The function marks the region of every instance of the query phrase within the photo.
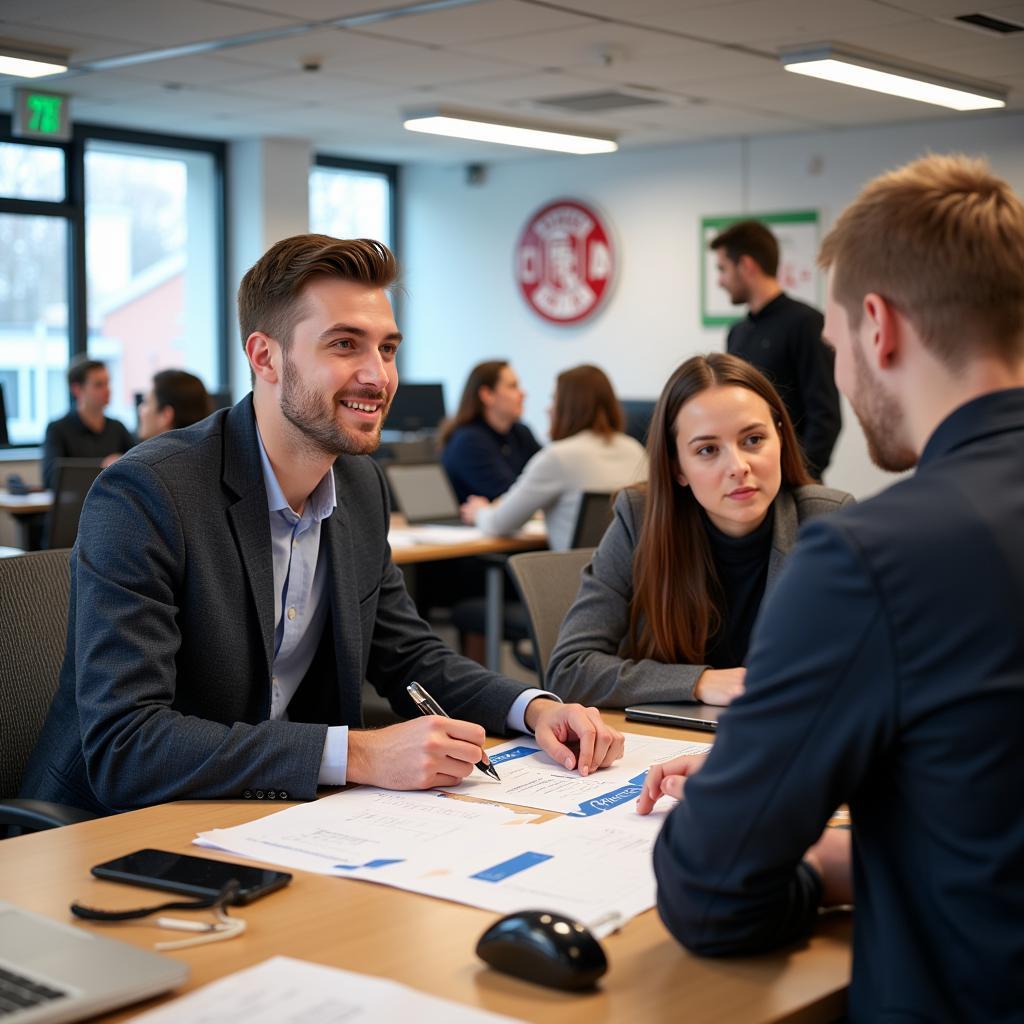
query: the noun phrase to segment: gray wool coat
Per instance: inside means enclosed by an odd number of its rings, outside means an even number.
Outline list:
[[[668,664],[649,659],[631,660],[625,650],[633,591],[633,557],[643,518],[645,495],[634,488],[621,492],[616,500],[614,517],[590,564],[584,569],[576,598],[565,618],[549,662],[546,686],[564,700],[617,709],[638,702],[693,700],[694,686],[707,665]],[[774,504],[773,543],[768,565],[765,598],[769,595],[787,556],[795,544],[800,526],[807,519],[830,513],[855,500],[845,492],[815,484],[780,490]]]

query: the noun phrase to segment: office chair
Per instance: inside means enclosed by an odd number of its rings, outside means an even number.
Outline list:
[[[53,508],[48,515],[44,532],[44,548],[51,549],[72,548],[76,540],[81,512],[87,494],[93,482],[102,470],[100,459],[59,459],[56,464]]]
[[[525,608],[538,674],[543,682],[551,652],[557,639],[561,624],[577,593],[583,568],[588,564],[594,552],[594,548],[580,548],[559,552],[542,551],[521,553],[508,558],[507,567]]]
[[[614,494],[605,492],[583,492],[570,546],[572,548],[586,548],[597,547],[613,518]]]
[[[0,836],[4,826],[15,826],[28,831],[37,831],[94,818],[93,813],[43,801],[14,799],[20,787],[22,775],[55,693],[65,650],[70,577],[68,549],[25,554],[0,560],[0,706],[4,710],[0,717]]]

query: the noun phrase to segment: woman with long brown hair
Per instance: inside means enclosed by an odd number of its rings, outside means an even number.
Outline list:
[[[791,421],[777,392],[758,370],[737,357],[715,353],[686,360],[670,377],[655,407],[648,439],[649,474],[647,485],[625,490],[617,500],[613,522],[583,575],[579,593],[564,622],[550,661],[547,685],[561,697],[618,708],[634,702],[696,700],[724,706],[742,691],[750,633],[764,594],[774,581],[804,519],[834,511],[852,500],[849,494],[811,483]]]
[[[538,509],[544,512],[549,547],[557,551],[569,548],[584,492],[613,492],[646,479],[646,454],[639,442],[623,433],[624,415],[608,376],[594,365],[582,365],[561,372],[556,380],[550,430],[551,443],[533,456],[509,491],[495,503],[474,494],[462,506],[463,521],[477,525],[484,533],[497,536],[516,532]]]
[[[477,365],[470,372],[455,415],[441,427],[440,437],[442,449],[441,460],[460,503],[475,494],[491,500],[506,492],[540,446],[527,426],[520,421],[525,396],[515,372],[506,360],[490,360]]]

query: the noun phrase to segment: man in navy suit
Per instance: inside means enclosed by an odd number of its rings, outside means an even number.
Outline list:
[[[849,1013],[852,1021],[1023,1021],[1024,1002],[1024,377],[1024,204],[978,160],[931,156],[870,182],[825,239],[819,261],[830,271],[825,335],[836,350],[836,382],[859,416],[873,459],[885,469],[917,471],[879,496],[808,525],[754,631],[744,692],[724,717],[707,763],[687,758],[651,770],[639,810],[645,814],[662,793],[683,798],[667,819],[655,850],[660,912],[671,932],[690,949],[710,956],[755,951],[803,938],[823,906],[856,903]],[[822,827],[844,801],[851,808],[853,832]]]
[[[396,354],[401,340],[387,294],[398,272],[392,253],[378,242],[303,235],[276,243],[246,274],[239,289],[239,321],[254,388],[236,407],[140,445],[98,478],[85,504],[73,556],[67,651],[57,693],[23,780],[22,794],[106,813],[182,798],[311,799],[319,786],[359,782],[403,790],[455,784],[475,769],[487,729],[493,732],[531,731],[548,754],[584,775],[620,757],[624,740],[591,708],[561,704],[553,695],[486,671],[447,649],[416,614],[388,548],[387,490],[380,470],[370,458],[397,385]],[[365,678],[412,720],[377,730],[363,730],[359,693]],[[418,718],[404,688],[413,680],[423,684],[452,717]]]

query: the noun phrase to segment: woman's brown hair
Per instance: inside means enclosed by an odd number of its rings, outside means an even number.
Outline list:
[[[447,444],[451,436],[458,427],[463,426],[483,417],[484,406],[479,396],[480,388],[486,387],[492,390],[497,386],[502,370],[509,365],[508,360],[492,360],[478,364],[471,370],[465,386],[455,415],[442,423],[439,433],[439,443],[442,448]]]
[[[713,353],[688,359],[670,376],[655,407],[647,443],[649,466],[645,511],[633,564],[634,594],[630,615],[629,644],[632,658],[649,658],[666,663],[700,664],[705,657],[708,642],[722,622],[721,593],[708,538],[692,489],[678,483],[679,463],[675,426],[680,409],[695,395],[715,386],[740,386],[752,391],[767,403],[781,440],[781,484],[792,487],[811,483],[788,412],[771,383],[752,365],[732,355]]]
[[[607,439],[623,429],[624,416],[610,381],[603,371],[595,366],[586,364],[562,372],[556,379],[553,416],[551,430],[551,440],[556,441],[572,436],[584,430],[591,430]]]

